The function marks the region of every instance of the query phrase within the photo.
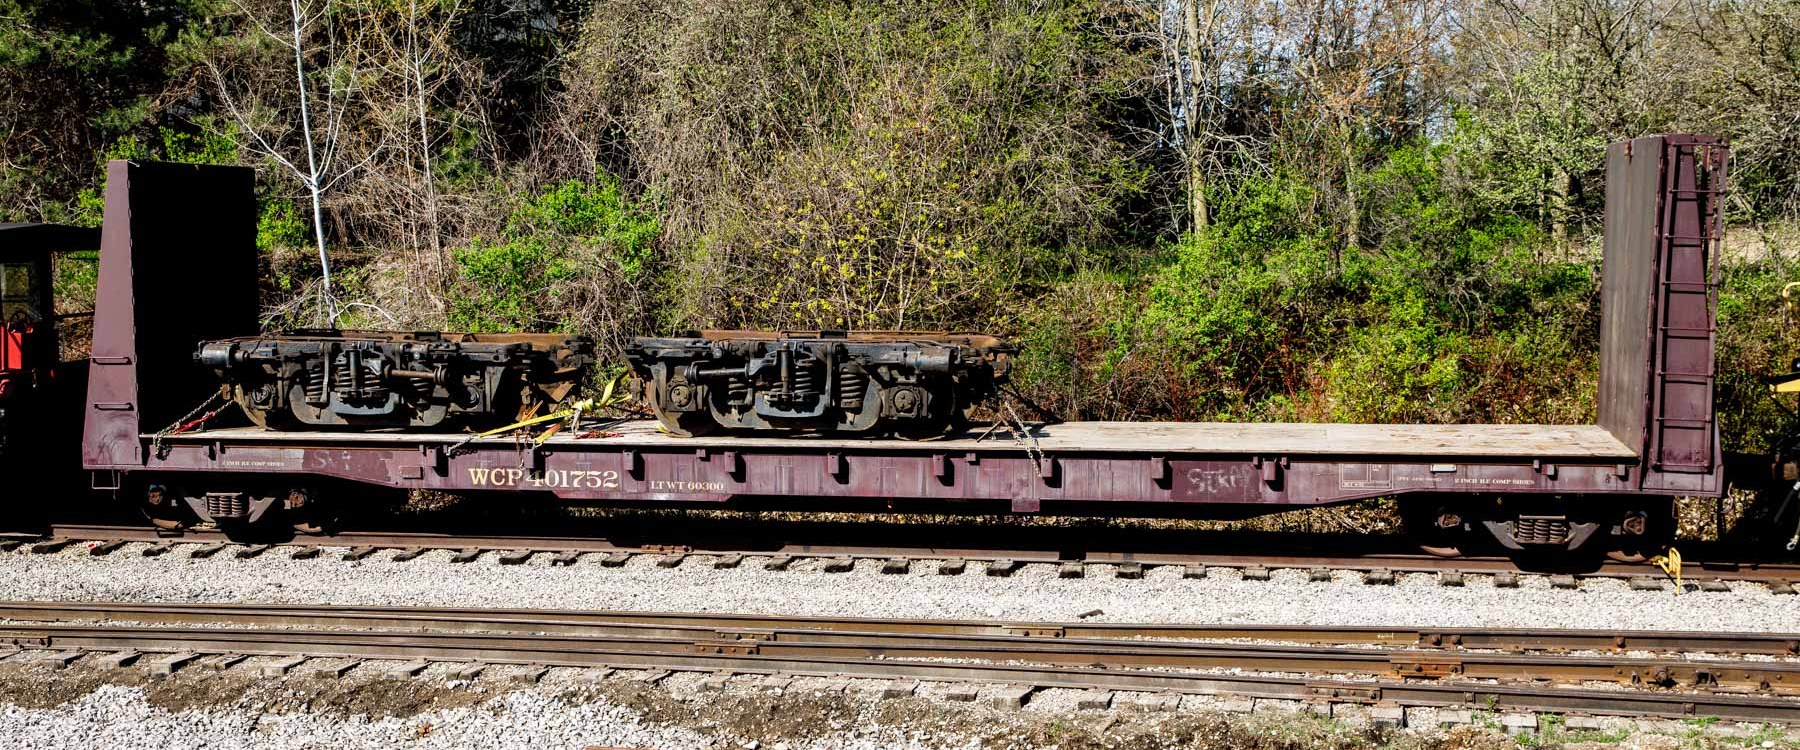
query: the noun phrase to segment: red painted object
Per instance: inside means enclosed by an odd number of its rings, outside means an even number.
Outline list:
[[[32,329],[28,326],[19,326],[5,325],[0,332],[0,375],[7,374],[15,370],[23,370],[26,366],[24,355],[24,341]]]

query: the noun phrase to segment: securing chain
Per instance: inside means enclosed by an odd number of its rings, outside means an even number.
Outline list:
[[[230,401],[225,399],[222,389],[214,392],[211,396],[185,415],[153,435],[151,446],[152,454],[160,459],[167,457],[167,451],[162,442],[165,437],[190,431],[215,417],[230,405]],[[217,401],[226,401],[217,408],[207,411]]]
[[[1028,428],[1012,406],[1010,402],[1001,401],[1006,413],[1004,419],[1007,423],[1008,432],[1012,434],[1014,441],[1025,449],[1040,474],[1042,474],[1043,456],[1038,439]]]

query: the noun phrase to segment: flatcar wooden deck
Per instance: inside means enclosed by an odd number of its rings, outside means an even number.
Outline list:
[[[1354,456],[1447,458],[1514,457],[1566,461],[1635,461],[1637,454],[1606,430],[1595,425],[1436,425],[1390,424],[1072,422],[1031,428],[1030,443],[1041,452],[1057,454],[1092,454]],[[589,445],[603,451],[622,447],[735,449],[766,448],[868,452],[899,451],[1018,452],[1025,447],[1010,431],[979,428],[947,439],[925,441],[878,438],[738,436],[675,437],[660,431],[652,420],[585,427],[598,428],[603,437],[580,438],[566,431],[546,441],[556,451],[576,450]],[[298,431],[277,433],[249,426],[190,433],[163,439],[176,442],[199,441],[247,444],[373,446],[455,444],[469,439],[455,433]],[[514,438],[496,437],[472,442],[513,444]]]

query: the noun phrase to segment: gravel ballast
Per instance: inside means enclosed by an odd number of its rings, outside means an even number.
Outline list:
[[[1009,577],[986,576],[976,561],[961,575],[938,575],[935,562],[916,563],[906,575],[881,574],[879,560],[860,560],[849,573],[823,573],[818,560],[800,561],[787,571],[769,571],[753,556],[734,569],[713,569],[706,555],[695,555],[676,568],[659,567],[651,556],[636,557],[623,567],[605,568],[593,554],[572,566],[551,566],[549,554],[539,554],[523,565],[500,565],[492,552],[467,565],[449,563],[452,551],[433,551],[410,561],[394,563],[388,550],[358,561],[342,561],[342,548],[328,548],[317,559],[293,560],[284,548],[246,561],[227,555],[191,560],[186,544],[161,557],[143,558],[135,543],[104,557],[90,556],[82,544],[52,554],[0,553],[0,599],[245,602],[732,612],[829,616],[1188,623],[1538,627],[1789,632],[1800,622],[1800,596],[1773,594],[1759,584],[1735,583],[1731,592],[1633,591],[1625,580],[1587,580],[1576,590],[1553,589],[1544,577],[1523,576],[1517,589],[1496,589],[1486,576],[1470,576],[1465,587],[1443,587],[1430,575],[1400,575],[1394,585],[1366,585],[1354,574],[1340,573],[1330,582],[1309,582],[1305,570],[1275,571],[1270,581],[1244,581],[1234,572],[1215,569],[1206,579],[1186,579],[1179,568],[1151,568],[1141,580],[1115,580],[1108,565],[1091,566],[1087,578],[1059,579],[1054,565],[1026,565]]]

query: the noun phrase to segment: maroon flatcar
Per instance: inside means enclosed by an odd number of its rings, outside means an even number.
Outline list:
[[[1672,134],[1616,143],[1608,152],[1599,419],[1592,425],[1261,424],[1081,422],[1035,427],[1018,436],[977,429],[932,442],[857,437],[673,436],[648,421],[562,432],[547,440],[376,430],[281,433],[247,426],[164,432],[208,396],[217,381],[190,358],[197,341],[257,334],[255,211],[248,169],[113,162],[109,179],[83,458],[98,487],[117,488],[140,502],[175,506],[210,524],[247,524],[298,504],[334,500],[318,488],[326,480],[387,488],[530,493],[583,502],[777,507],[797,497],[849,509],[869,500],[886,508],[1116,515],[1241,517],[1384,496],[1398,497],[1428,544],[1450,551],[1468,534],[1490,534],[1507,548],[1552,551],[1603,549],[1620,554],[1654,546],[1671,531],[1673,495],[1718,496],[1725,483],[1713,403],[1714,281],[1727,150],[1719,138]],[[208,207],[207,221],[191,220],[195,205]]]

